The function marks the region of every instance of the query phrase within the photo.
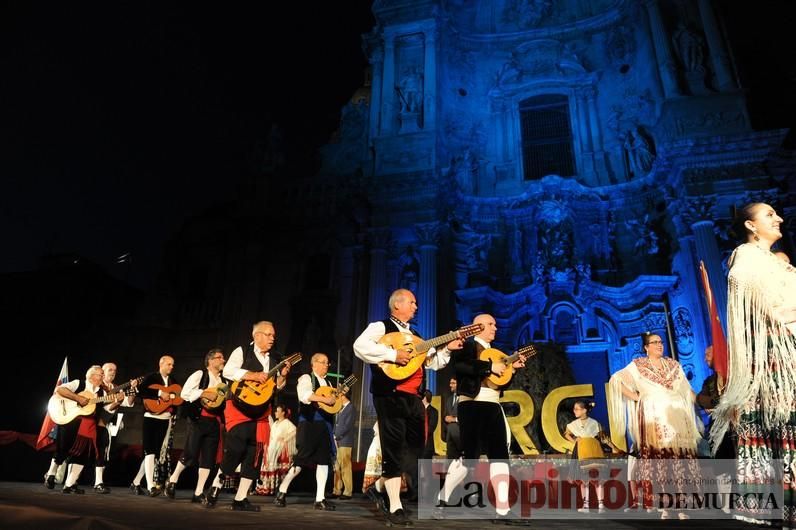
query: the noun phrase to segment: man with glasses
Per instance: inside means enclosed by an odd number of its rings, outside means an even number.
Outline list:
[[[328,372],[329,364],[327,355],[323,353],[315,353],[311,359],[311,373],[302,375],[297,382],[297,396],[300,402],[296,444],[298,452],[291,467],[281,483],[274,504],[279,507],[286,507],[286,494],[292,480],[300,473],[302,468],[310,464],[316,464],[316,494],[314,508],[318,510],[333,511],[336,507],[325,499],[325,488],[329,471],[329,467],[333,460],[333,415],[322,410],[316,403],[322,403],[332,406],[337,401],[334,396],[325,397],[314,393],[319,387],[330,386],[325,378]]]
[[[175,496],[176,485],[183,470],[198,464],[198,479],[191,502],[197,503],[204,500],[204,486],[216,462],[223,423],[223,406],[210,410],[202,406],[202,399],[215,400],[218,396],[218,387],[227,383],[222,375],[225,359],[223,352],[220,348],[213,348],[205,356],[205,369],[194,372],[187,380],[181,391],[181,396],[185,402],[183,412],[188,419],[187,436],[183,453],[165,487],[165,495],[172,500]]]

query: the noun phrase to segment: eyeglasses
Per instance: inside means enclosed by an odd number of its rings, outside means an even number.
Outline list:
[[[330,364],[329,362],[325,361],[313,361],[316,363],[323,365],[329,366]]]
[[[649,341],[647,344],[647,345],[656,344],[663,344],[663,341],[661,340],[657,340],[653,341]]]
[[[209,360],[224,360],[224,356],[214,356],[216,357],[213,357]]]

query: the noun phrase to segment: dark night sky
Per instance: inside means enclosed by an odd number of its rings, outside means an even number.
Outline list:
[[[206,4],[180,2],[40,2],[4,1],[0,7],[0,273],[34,268],[37,257],[50,252],[75,252],[109,267],[121,252],[133,252],[133,280],[145,287],[159,266],[162,246],[185,218],[234,193],[236,179],[250,171],[255,145],[266,137],[272,119],[282,125],[292,150],[291,165],[297,174],[313,174],[312,157],[337,124],[340,108],[361,82],[365,62],[360,50],[360,35],[371,28],[370,0],[339,0],[318,2],[234,2]],[[750,8],[747,2],[721,2],[716,5],[725,13],[736,59],[746,64],[739,70],[749,95],[756,128],[792,127],[796,106],[796,59],[790,33],[796,22],[791,0],[771,0]]]
[[[313,174],[312,156],[338,124],[340,108],[362,82],[364,62],[359,37],[374,25],[367,0],[326,2],[177,3],[173,2],[2,2],[0,16],[0,273],[35,268],[37,257],[50,252],[74,252],[109,266],[122,252],[133,252],[135,280],[146,285],[159,265],[161,247],[185,217],[235,193],[235,180],[250,171],[256,148],[267,135],[272,119],[283,127],[296,174]]]

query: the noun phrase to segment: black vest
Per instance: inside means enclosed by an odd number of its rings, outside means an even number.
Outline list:
[[[370,390],[373,396],[384,396],[393,395],[397,392],[396,387],[404,381],[394,380],[385,375],[383,370],[376,364],[370,364],[371,374],[371,379]],[[382,321],[385,327],[385,334],[404,330],[389,318]],[[418,391],[418,395],[422,396],[425,386],[425,369],[423,368],[423,377]],[[414,335],[420,337],[420,335],[411,327],[410,332]]]
[[[318,413],[322,419],[330,423],[333,423],[333,415],[329,414],[314,403],[307,404],[300,402],[299,411],[299,416],[303,418],[306,421],[314,421],[316,418],[316,413]],[[312,388],[313,394],[321,385],[322,387],[320,380],[316,377],[314,373],[310,372],[310,376],[312,384]]]
[[[484,350],[483,346],[472,338],[469,338],[465,341],[462,349],[454,353],[453,359],[454,363],[457,382],[457,395],[466,397],[475,398],[480,390],[482,380],[491,373],[491,363],[479,359],[480,353]]]
[[[243,348],[243,359],[241,368],[252,372],[260,372],[264,371],[262,364],[257,358],[254,351],[254,345],[250,343],[247,347]],[[280,356],[276,355],[274,351],[270,351],[269,354],[269,370],[273,369],[280,360]]]
[[[184,402],[181,408],[181,416],[193,420],[198,420],[201,415],[202,408],[201,397],[192,402]],[[203,390],[207,389],[209,384],[209,372],[206,367],[202,372],[202,376],[199,383],[199,388]],[[223,416],[224,405],[223,405],[212,411],[208,411],[209,413],[214,415]],[[220,376],[223,383],[227,383],[227,380]]]

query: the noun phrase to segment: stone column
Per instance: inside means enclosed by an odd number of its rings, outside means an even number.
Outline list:
[[[338,279],[339,291],[339,303],[337,313],[335,329],[336,333],[335,341],[339,346],[345,344],[349,347],[353,340],[352,333],[352,323],[354,322],[353,305],[355,297],[355,267],[353,253],[353,247],[349,245],[341,248],[338,258],[339,266],[339,275]]]
[[[424,78],[423,91],[424,97],[423,120],[423,130],[434,129],[436,120],[436,99],[437,91],[436,68],[436,27],[428,28],[424,33],[425,37],[424,48]]]
[[[391,233],[389,229],[381,228],[374,228],[369,231],[370,255],[370,263],[368,297],[368,322],[383,320],[388,314],[388,295],[386,285],[386,272],[387,251],[391,238]],[[370,383],[371,377],[370,368],[367,364],[363,372],[362,389],[366,390],[363,401],[363,407],[366,415],[375,416],[375,412],[370,391]]]
[[[384,65],[384,53],[383,49],[379,47],[372,50],[369,59],[372,69],[370,112],[370,128],[369,139],[371,144],[380,132],[382,104],[382,72]]]
[[[439,234],[439,222],[416,224],[414,228],[419,242],[420,276],[418,284],[418,293],[415,293],[418,301],[418,329],[423,337],[429,338],[437,335],[437,314],[436,310],[437,284],[437,258]],[[432,370],[426,370],[426,386],[432,393],[436,393],[436,373]]]
[[[721,257],[714,231],[714,223],[709,220],[701,220],[693,223],[691,227],[694,234],[697,258],[703,261],[707,270],[716,305],[722,322],[726,330],[727,285],[727,281],[722,270]]]
[[[670,43],[670,38],[665,28],[661,14],[658,0],[646,0],[646,7],[649,18],[659,71],[664,90],[664,93],[667,98],[683,95],[677,80],[677,68],[673,58]]]
[[[719,90],[723,92],[731,91],[737,89],[736,84],[732,74],[730,64],[712,5],[710,0],[699,0],[698,4],[702,20],[704,30],[710,54],[716,77]]]
[[[395,112],[395,63],[394,34],[384,35],[384,49],[382,87],[382,99],[380,129],[382,135],[386,135],[394,132]]]

